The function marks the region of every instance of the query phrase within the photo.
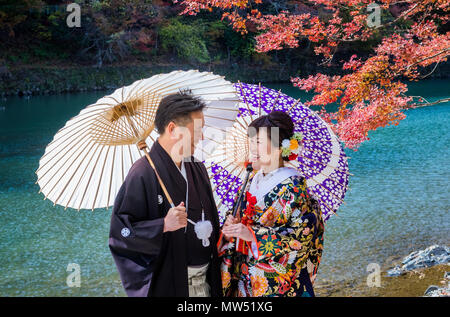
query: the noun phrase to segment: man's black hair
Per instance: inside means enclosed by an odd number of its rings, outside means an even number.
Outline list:
[[[165,129],[170,122],[173,121],[178,124],[183,126],[190,122],[191,118],[190,114],[193,112],[201,111],[207,106],[201,99],[201,98],[193,95],[191,89],[184,89],[177,93],[166,96],[161,100],[155,116],[155,123],[156,131],[161,134],[164,133]]]

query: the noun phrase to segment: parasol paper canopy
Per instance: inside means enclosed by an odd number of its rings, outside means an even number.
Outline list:
[[[331,215],[336,213],[344,198],[348,185],[349,172],[347,158],[339,140],[330,127],[316,112],[305,106],[299,101],[282,93],[262,86],[242,83],[238,83],[234,85],[240,98],[240,112],[225,139],[205,161],[210,177],[221,220],[223,221],[225,215],[232,207],[237,192],[246,174],[245,162],[249,156],[247,130],[250,123],[255,119],[276,110],[288,113],[291,117],[295,125],[294,132],[300,132],[304,136],[301,151],[296,160],[288,162],[284,165],[296,168],[307,181],[308,193],[319,201],[323,215],[324,220],[328,220]]]
[[[55,135],[52,142],[47,146],[36,171],[40,191],[55,204],[78,209],[92,209],[112,206],[116,195],[128,172],[133,163],[144,155],[136,144],[144,142],[150,147],[159,135],[154,129],[154,119],[160,100],[167,95],[178,92],[183,89],[190,89],[195,96],[199,96],[207,105],[204,110],[205,126],[210,130],[222,130],[231,125],[238,113],[238,98],[233,84],[225,80],[223,76],[219,76],[209,72],[200,72],[196,70],[176,71],[165,74],[161,74],[137,81],[128,86],[117,89],[111,94],[100,99],[94,104],[87,106],[76,116],[71,119]],[[200,150],[205,152],[204,148],[208,148],[208,143],[221,142],[220,137],[213,139],[205,139],[200,142]]]

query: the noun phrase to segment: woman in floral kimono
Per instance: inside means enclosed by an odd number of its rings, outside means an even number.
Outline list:
[[[278,110],[253,121],[249,127],[251,162],[257,172],[252,179],[241,208],[242,217],[228,216],[222,229],[222,235],[218,243],[219,255],[222,260],[221,268],[224,296],[248,296],[314,296],[312,284],[316,275],[323,247],[323,222],[319,205],[308,193],[305,178],[299,175],[296,169],[284,166],[285,161],[296,159],[301,147],[301,134],[293,133],[294,127],[290,116]],[[272,132],[278,127],[278,137]]]

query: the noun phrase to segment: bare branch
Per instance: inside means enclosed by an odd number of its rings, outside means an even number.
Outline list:
[[[446,98],[440,99],[436,101],[429,103],[431,102],[428,102],[420,104],[415,104],[410,107],[413,108],[418,108],[422,107],[435,105],[441,103],[449,102],[450,101],[450,97],[448,98]],[[424,100],[426,99],[422,97],[418,97],[424,99]]]

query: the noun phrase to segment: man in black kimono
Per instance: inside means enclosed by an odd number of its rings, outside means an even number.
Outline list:
[[[164,97],[156,113],[155,126],[160,135],[151,148],[149,154],[161,179],[173,201],[174,207],[170,205],[161,187],[154,170],[145,156],[135,162],[131,168],[115,199],[110,226],[109,246],[119,272],[122,283],[128,296],[197,296],[192,294],[192,279],[187,276],[196,270],[206,272],[206,280],[209,291],[203,292],[201,296],[222,296],[219,260],[216,246],[219,235],[219,219],[208,174],[205,166],[191,155],[197,142],[202,136],[204,102],[185,91]],[[213,230],[206,243],[196,235],[194,224],[202,220],[202,212],[204,221],[209,221]]]

